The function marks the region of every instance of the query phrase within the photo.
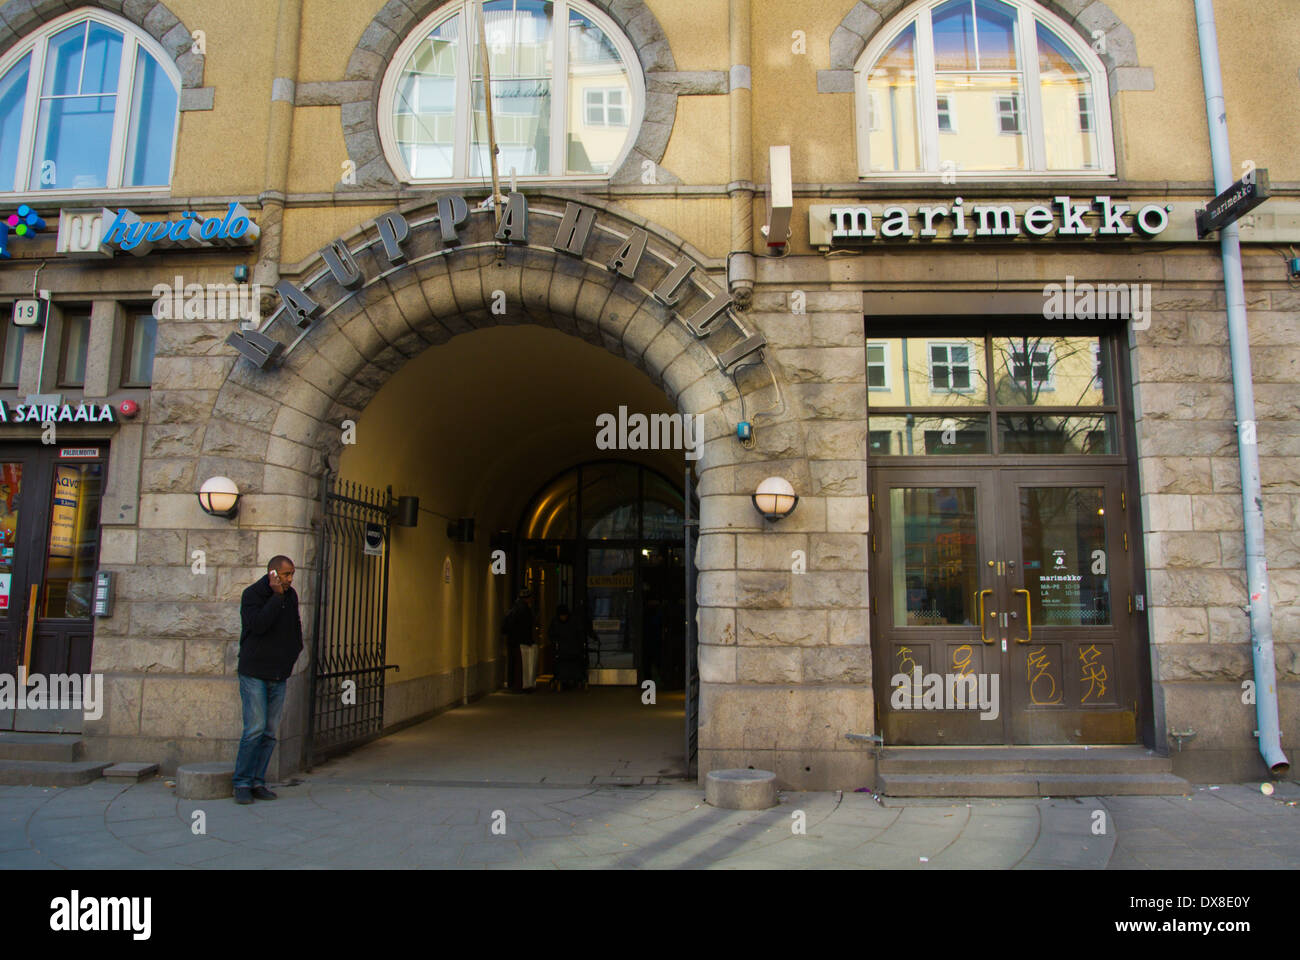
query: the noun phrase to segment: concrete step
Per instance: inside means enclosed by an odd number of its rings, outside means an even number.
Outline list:
[[[1172,759],[1137,746],[1053,746],[1049,747],[891,747],[882,752],[878,767],[881,773],[919,775],[975,776],[1022,773],[1037,774],[1156,774],[1172,772]]]
[[[880,792],[888,797],[1033,797],[1186,795],[1195,789],[1186,781],[1168,773],[1131,774],[1127,773],[1091,774],[1069,773],[1022,773],[948,775],[944,774],[912,774],[882,773],[879,778]]]
[[[181,799],[203,799],[228,798],[233,796],[232,784],[234,768],[233,763],[225,762],[201,762],[178,766],[176,794]]]
[[[159,767],[158,763],[135,762],[124,762],[115,764],[105,769],[103,775],[105,779],[137,782],[151,777],[158,771]]]
[[[21,761],[25,760],[38,761],[69,762],[78,759],[81,753],[81,739],[77,735],[10,732],[0,732],[0,760]]]
[[[84,785],[100,778],[104,770],[113,764],[108,761],[56,761],[34,760],[0,760],[0,785],[64,786]]]

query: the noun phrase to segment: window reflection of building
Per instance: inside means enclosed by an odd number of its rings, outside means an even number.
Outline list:
[[[1109,340],[1094,336],[1058,337],[1024,335],[1007,337],[873,339],[866,344],[868,369],[869,441],[871,455],[978,454],[994,452],[991,414],[998,409],[998,452],[1109,455],[1118,452],[1114,413],[1099,408],[1114,406]],[[1042,412],[1026,413],[1024,407],[1042,408]]]
[[[626,150],[639,114],[640,78],[632,76],[633,51],[625,39],[613,37],[613,24],[589,4],[575,0],[471,0],[442,9],[416,31],[419,42],[404,44],[394,62],[403,65],[386,83],[380,109],[392,104],[384,135],[412,180],[483,178],[490,173],[489,140],[478,27],[481,7],[491,78],[494,131],[499,150],[498,167],[503,176],[554,177],[610,174]]]
[[[915,5],[881,34],[887,39],[869,46],[858,65],[860,110],[869,117],[859,144],[861,175],[954,171],[1051,171],[1108,172],[1112,150],[1099,138],[1109,125],[1095,114],[1105,107],[1106,74],[1102,64],[1060,21],[1037,5],[1018,0],[933,0]]]

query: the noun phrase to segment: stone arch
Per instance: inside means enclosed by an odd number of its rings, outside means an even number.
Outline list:
[[[1139,65],[1134,34],[1103,0],[1031,0],[1061,18],[1072,27],[1092,46],[1096,31],[1102,31],[1106,41],[1105,52],[1098,54],[1106,67],[1110,97],[1123,90],[1154,90],[1153,70]],[[830,36],[830,70],[819,71],[818,88],[821,93],[852,93],[854,67],[872,37],[897,14],[904,10],[914,0],[858,0]]]
[[[193,52],[193,32],[160,0],[88,0],[71,4],[58,0],[8,0],[0,6],[0,54],[6,52],[25,37],[45,23],[82,8],[98,8],[122,17],[139,27],[155,39],[173,59],[182,79],[180,110],[203,108],[202,103],[211,108],[211,91],[199,92],[203,85],[205,55]]]
[[[234,360],[219,391],[199,452],[198,472],[231,476],[249,496],[240,512],[253,524],[308,530],[321,470],[342,452],[340,422],[358,419],[369,401],[407,360],[462,333],[500,324],[537,323],[576,336],[634,364],[683,412],[703,415],[704,456],[699,469],[724,452],[717,440],[732,433],[736,390],[713,356],[741,338],[731,329],[709,335],[709,350],[651,292],[675,264],[685,260],[704,268],[708,260],[681,238],[597,201],[583,201],[598,211],[587,254],[580,260],[549,246],[567,201],[559,197],[530,197],[528,245],[502,246],[495,241],[492,211],[473,211],[456,247],[441,245],[434,204],[424,199],[401,209],[411,226],[407,263],[394,267],[385,263],[374,223],[365,224],[343,237],[367,280],[351,294],[337,284],[318,256],[300,265],[298,286],[327,310],[275,369],[262,370],[242,359]],[[633,229],[645,229],[651,238],[635,281],[611,273],[605,265]],[[683,315],[722,290],[698,268],[676,311]],[[263,326],[268,335],[285,338],[289,323],[272,318]],[[492,311],[504,294],[505,314]]]
[[[384,155],[378,128],[378,104],[381,85],[395,52],[411,30],[449,0],[389,0],[364,30],[348,62],[342,83],[318,83],[299,91],[295,102],[301,105],[340,104],[344,137],[349,158],[356,163],[356,184],[336,184],[339,191],[400,185]],[[646,111],[641,127],[625,162],[611,178],[612,183],[639,182],[644,160],[656,163],[658,183],[681,183],[680,178],[658,165],[665,154],[674,122],[680,85],[677,81],[675,60],[662,27],[644,0],[590,0],[617,23],[635,48],[646,83]]]

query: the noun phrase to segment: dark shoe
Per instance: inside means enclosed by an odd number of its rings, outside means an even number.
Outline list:
[[[247,787],[236,787],[234,790],[234,799],[237,804],[245,805],[253,803],[253,793],[251,789]]]
[[[277,799],[277,795],[264,786],[260,785],[252,788],[251,792],[251,796],[258,800],[273,800]]]

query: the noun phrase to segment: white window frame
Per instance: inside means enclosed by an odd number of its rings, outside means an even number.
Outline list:
[[[605,181],[622,166],[632,150],[645,115],[646,99],[645,81],[636,51],[617,22],[587,0],[553,0],[553,48],[551,88],[552,109],[549,168],[553,173],[515,177],[520,182],[537,184]],[[409,184],[482,184],[484,177],[469,175],[472,137],[470,104],[472,84],[470,40],[477,56],[477,24],[483,0],[460,0],[441,7],[413,28],[393,55],[383,81],[378,102],[378,131],[385,158],[400,181]],[[570,10],[597,24],[614,46],[629,74],[630,102],[624,106],[629,134],[620,155],[610,164],[609,173],[568,174],[567,137],[569,131],[569,50],[568,35]],[[400,77],[413,53],[435,28],[459,13],[462,17],[461,41],[457,45],[456,139],[453,157],[453,175],[448,178],[416,178],[410,173],[397,140],[394,109]],[[582,100],[580,121],[586,120],[586,101]],[[504,167],[500,174],[507,178],[511,171]],[[558,124],[564,135],[554,136]],[[463,90],[458,87],[468,77]]]
[[[890,362],[890,346],[888,341],[868,341],[866,345],[868,351],[866,359],[867,377],[868,391],[886,392],[892,390],[892,382]],[[870,386],[870,371],[873,366],[883,366],[884,376],[884,383],[880,386]],[[883,352],[883,358],[880,364],[873,364],[870,359],[870,349],[880,347]]]
[[[1041,391],[1054,392],[1056,388],[1054,349],[1051,343],[1040,342],[1029,347],[1030,354],[1046,353],[1046,363],[1047,378],[1041,382],[1035,379],[1033,371],[1036,361],[1029,357],[1026,365],[1029,378],[1028,384],[1015,377],[1016,358],[1022,354],[1017,346],[1009,346],[1006,356],[1007,370],[1011,382],[1018,387],[1036,388]]]
[[[81,8],[47,22],[0,57],[0,78],[5,75],[30,53],[28,83],[14,181],[25,186],[30,185],[40,100],[49,39],[69,27],[89,20],[100,23],[122,34],[123,40],[113,131],[105,187],[0,191],[0,200],[24,200],[33,205],[92,196],[170,196],[175,173],[180,125],[179,99],[183,84],[180,73],[171,57],[156,40],[128,21],[109,12],[92,8]],[[172,151],[168,167],[168,181],[166,185],[123,186],[127,144],[135,98],[134,82],[139,51],[143,49],[158,62],[177,91],[178,106],[172,134]]]
[[[610,104],[610,94],[617,94],[621,95],[625,92],[620,88],[591,87],[584,90],[583,117],[585,126],[594,126],[620,128],[628,126],[627,120],[628,104],[624,103],[616,104]],[[609,118],[610,108],[623,110],[624,114],[624,122],[620,123],[611,122]],[[599,107],[601,119],[597,121],[591,120],[589,111],[594,107]],[[598,95],[599,103],[593,103],[591,99],[593,94]]]
[[[997,123],[997,133],[1002,136],[1021,136],[1025,135],[1023,108],[1019,94],[1015,92],[1008,94],[994,94],[994,112]],[[1003,129],[1003,119],[1009,116],[1003,109],[1003,103],[1006,99],[1011,101],[1012,111],[1010,115],[1016,122],[1015,128],[1011,130]]]
[[[1107,73],[1100,59],[1076,30],[1051,11],[1021,0],[1002,0],[1018,11],[1018,50],[1022,136],[1026,138],[1028,166],[1017,170],[972,170],[959,161],[967,179],[1008,180],[1116,180],[1114,140]],[[917,0],[876,33],[855,64],[855,107],[859,176],[861,180],[884,180],[931,181],[944,172],[940,164],[937,95],[931,11],[949,0]],[[1093,129],[1098,151],[1098,168],[1048,170],[1046,166],[1046,143],[1042,120],[1043,114],[1037,44],[1029,39],[1036,36],[1037,22],[1050,30],[1086,66],[1092,85]],[[880,171],[871,169],[870,144],[871,125],[868,106],[868,83],[872,67],[910,25],[916,24],[915,58],[921,169],[914,171]]]
[[[926,341],[926,366],[929,388],[932,393],[948,393],[963,394],[974,393],[977,389],[976,383],[978,367],[974,354],[977,347],[970,342],[948,341]],[[933,373],[935,365],[931,351],[933,347],[943,347],[948,351],[945,363],[949,371],[949,382],[952,383],[953,362],[951,352],[952,347],[959,347],[967,350],[968,387],[963,389],[951,386],[941,388],[936,386]]]
[[[938,127],[939,134],[959,132],[956,118],[955,105],[950,94],[936,95],[936,123],[938,117],[946,114],[949,122],[948,128]],[[939,109],[938,102],[941,99],[947,102],[946,109]]]

